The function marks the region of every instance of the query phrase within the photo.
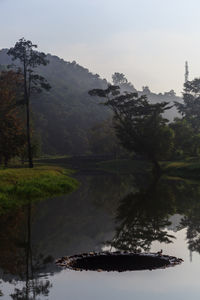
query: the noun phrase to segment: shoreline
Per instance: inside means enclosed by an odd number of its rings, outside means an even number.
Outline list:
[[[25,168],[11,168],[0,170],[0,215],[18,207],[22,206],[26,204],[31,201],[33,202],[67,194],[77,189],[79,184],[77,180],[71,177],[74,171],[56,166],[50,166],[44,165],[42,166],[37,166],[33,169]]]

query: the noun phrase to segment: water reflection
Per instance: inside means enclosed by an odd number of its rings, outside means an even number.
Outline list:
[[[52,287],[51,277],[55,273],[62,270],[55,266],[54,260],[61,255],[71,254],[82,251],[89,251],[92,249],[100,250],[103,242],[112,235],[113,227],[112,217],[116,207],[120,196],[119,189],[122,194],[126,192],[128,186],[122,186],[120,178],[115,176],[109,176],[93,177],[83,177],[81,189],[71,195],[64,196],[39,203],[27,201],[28,204],[8,213],[3,213],[3,206],[1,210],[0,227],[0,277],[4,283],[9,283],[13,288],[13,292],[9,294],[12,299],[39,299],[47,297]],[[2,284],[3,288],[7,285]],[[1,291],[0,296],[4,294]],[[114,198],[110,197],[114,194]]]
[[[4,295],[2,291],[0,289],[0,297],[3,297]],[[1,281],[0,283],[1,285]]]
[[[47,264],[51,263],[53,258],[49,256],[45,257],[41,254],[37,252],[37,248],[33,249],[32,244],[32,214],[33,208],[30,200],[27,205],[21,209],[11,214],[1,216],[0,237],[1,242],[0,247],[0,265],[3,270],[3,274],[2,279],[9,282],[16,287],[19,281],[24,283],[21,288],[15,288],[13,293],[9,295],[13,299],[35,299],[33,300],[39,299],[38,296],[48,296],[49,290],[52,286],[49,280],[43,280],[40,276],[40,272],[45,269]]]
[[[180,222],[174,230],[180,230],[187,227],[187,240],[189,250],[200,252],[200,188],[199,183],[175,178],[168,179],[164,178],[154,178],[150,184],[146,187],[138,185],[139,188],[137,192],[132,192],[127,195],[121,200],[117,211],[115,220],[116,224],[116,232],[112,241],[108,244],[120,250],[126,250],[139,252],[143,250],[145,251],[149,251],[153,242],[157,241],[161,243],[169,243],[173,242],[174,236],[168,233],[168,228],[173,226],[170,217],[176,214],[181,215]]]
[[[180,223],[180,229],[186,227],[187,229],[187,234],[186,236],[189,250],[193,252],[195,251],[196,252],[200,253],[200,199],[199,195],[195,193],[196,199],[196,201],[189,201],[191,206],[186,210],[185,214]],[[191,195],[192,199],[195,195]],[[198,190],[199,192],[199,188],[198,186]]]
[[[192,251],[200,252],[200,183],[196,182],[174,178],[157,178],[150,181],[143,178],[138,179],[133,176],[85,176],[80,179],[82,183],[80,189],[72,194],[35,204],[29,201],[27,205],[1,215],[0,222],[0,298],[5,292],[5,283],[12,285],[12,292],[9,292],[11,299],[42,299],[48,296],[53,288],[52,281],[53,275],[62,270],[54,265],[54,259],[62,256],[91,251],[100,251],[108,240],[110,245],[121,250],[142,251],[149,251],[154,241],[169,243],[174,242],[174,235],[169,233],[169,228],[175,231],[185,228],[187,232],[187,238],[188,248]],[[179,214],[179,223],[175,225],[170,217]]]
[[[139,251],[149,251],[153,241],[156,241],[168,243],[172,242],[173,235],[168,234],[166,228],[170,225],[169,216],[175,214],[174,195],[168,185],[157,178],[155,178],[151,184],[147,188],[141,187],[138,192],[128,194],[121,202],[117,210],[116,223],[119,224],[116,229],[116,233],[111,243],[111,245],[120,250]]]

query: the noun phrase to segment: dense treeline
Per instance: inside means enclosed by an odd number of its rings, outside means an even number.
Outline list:
[[[153,163],[153,171],[156,176],[160,176],[161,173],[160,160],[171,159],[188,156],[198,156],[200,151],[200,79],[195,79],[192,81],[187,81],[184,85],[183,102],[175,102],[171,106],[169,102],[163,102],[151,103],[146,95],[140,95],[136,91],[131,92],[123,91],[119,85],[110,85],[105,89],[93,89],[89,91],[89,95],[101,99],[103,105],[112,109],[114,125],[116,135],[119,139],[121,145],[132,154],[137,154]],[[171,123],[165,117],[165,112],[175,106],[178,110],[181,116],[176,118]],[[117,84],[117,80],[113,81]]]
[[[6,165],[10,158],[17,156],[23,158],[28,157],[30,167],[32,167],[32,156],[39,143],[43,154],[111,154],[120,155],[126,153],[124,149],[131,153],[140,155],[150,160],[159,171],[159,160],[170,159],[187,155],[198,155],[200,150],[200,80],[187,81],[184,86],[183,99],[178,98],[173,90],[162,94],[153,94],[147,86],[143,87],[142,91],[137,92],[135,88],[122,73],[114,73],[112,77],[113,85],[93,74],[75,62],[69,63],[49,54],[45,54],[34,50],[37,46],[22,38],[9,51],[5,49],[0,51],[0,116],[1,120],[0,137],[0,158]],[[99,105],[99,97],[105,98],[104,105]],[[90,95],[98,97],[91,98]]]
[[[37,71],[41,75],[45,77],[51,86],[51,91],[42,93],[32,98],[32,113],[35,132],[40,136],[42,152],[46,154],[78,154],[87,153],[90,148],[88,138],[89,130],[95,125],[105,120],[109,117],[110,113],[107,109],[103,109],[97,105],[97,101],[91,101],[91,100],[88,94],[88,90],[97,86],[101,88],[106,86],[107,82],[99,78],[99,76],[91,73],[86,69],[80,66],[74,62],[70,63],[64,61],[55,56],[47,55],[48,65],[43,67],[39,67]],[[7,49],[0,52],[0,64],[5,66],[11,64],[12,62],[6,54]]]
[[[113,134],[113,130],[110,120],[112,116],[112,112],[106,107],[98,105],[98,99],[92,99],[88,94],[88,90],[95,88],[105,88],[108,84],[106,80],[102,80],[97,74],[93,74],[75,62],[67,62],[55,56],[48,54],[47,59],[50,63],[46,66],[38,66],[37,73],[44,77],[48,81],[52,89],[48,92],[43,92],[32,97],[32,116],[35,139],[40,145],[41,153],[46,154],[87,154],[96,153],[100,154],[109,153],[115,153],[119,146],[116,138]],[[153,103],[164,101],[180,101],[180,98],[176,97],[172,91],[167,93],[158,95],[151,92],[148,87],[144,87],[142,91],[138,93],[141,95],[147,93],[149,101]],[[120,85],[121,89],[129,92],[136,91],[135,87],[120,73],[113,74],[113,83]],[[12,64],[11,57],[7,56],[8,49],[4,49],[0,51],[0,61],[1,69],[6,69],[6,66]],[[174,108],[167,112],[167,116],[170,120],[178,113]],[[101,130],[101,134],[99,134],[98,126]]]
[[[170,109],[171,107],[168,102],[156,103],[154,104],[150,103],[145,95],[139,96],[137,92],[121,92],[120,87],[115,85],[109,85],[107,89],[94,89],[89,91],[89,94],[104,99],[103,104],[111,108],[114,115],[113,117],[115,132],[122,146],[130,152],[140,155],[152,162],[154,166],[154,172],[159,175],[161,171],[159,160],[169,158],[173,150],[173,144],[174,132],[167,124],[169,121],[163,117],[164,112]]]

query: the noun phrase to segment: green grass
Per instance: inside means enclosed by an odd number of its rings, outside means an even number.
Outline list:
[[[21,206],[25,204],[29,201],[35,201],[57,196],[68,193],[72,191],[77,188],[78,182],[74,179],[70,177],[72,171],[64,169],[59,167],[51,166],[39,166],[32,169],[26,168],[20,168],[0,170],[0,214],[16,207]]]
[[[199,158],[193,159],[194,158],[190,159],[189,159],[182,161],[168,162],[163,164],[163,169],[166,174],[180,177],[185,178],[194,178],[199,179],[200,177],[200,160]]]
[[[187,158],[182,161],[176,161],[160,162],[160,164],[164,174],[175,177],[179,178],[183,178],[200,179],[200,158],[195,158]],[[101,162],[97,164],[99,169],[107,171],[114,173],[125,174],[143,174],[146,172],[151,172],[152,168],[152,164],[147,161],[138,160],[124,159],[120,159],[118,160],[113,160],[109,161]]]

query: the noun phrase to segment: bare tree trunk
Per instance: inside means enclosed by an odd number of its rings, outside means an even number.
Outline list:
[[[30,132],[30,102],[27,83],[27,76],[25,62],[24,63],[24,98],[26,105],[26,120],[27,138],[27,148],[28,152],[29,168],[33,168],[32,153],[31,141]]]
[[[29,99],[27,99],[26,103],[26,107],[27,121],[27,125],[26,123],[27,129],[27,140],[28,152],[29,168],[33,168],[32,153],[31,141],[30,132],[30,112]]]

